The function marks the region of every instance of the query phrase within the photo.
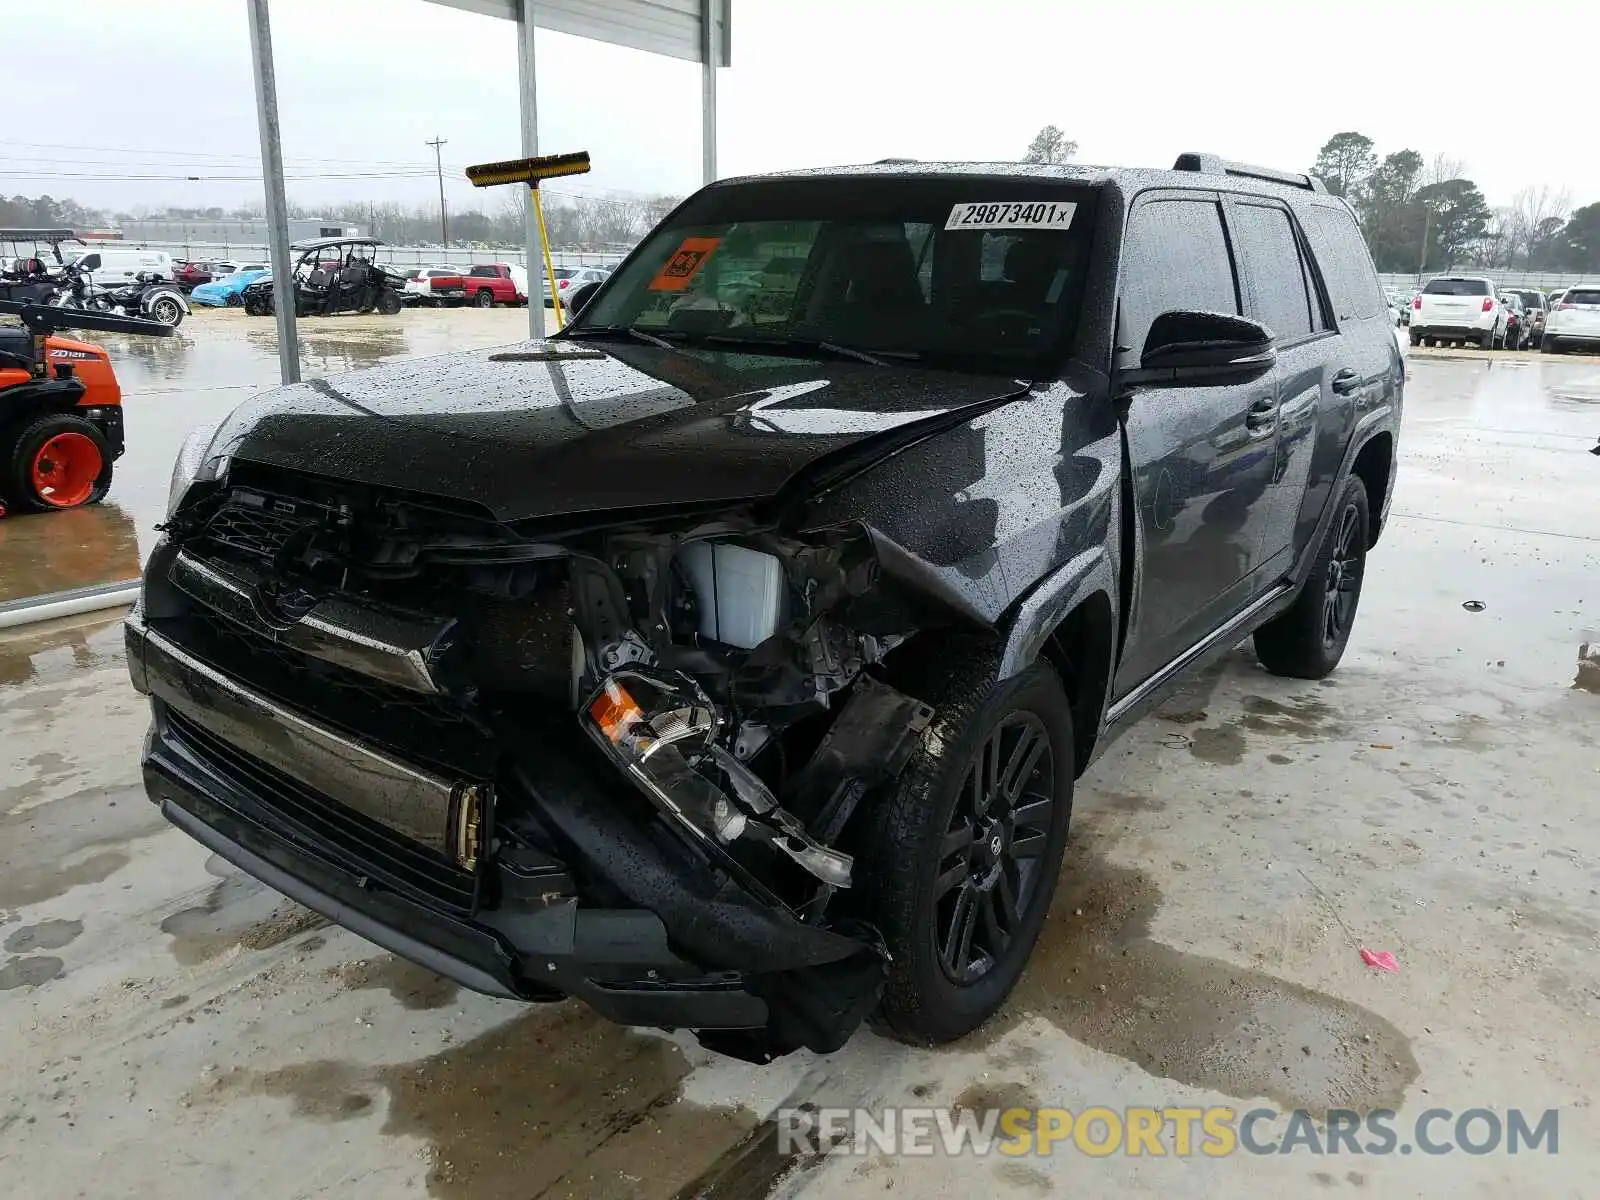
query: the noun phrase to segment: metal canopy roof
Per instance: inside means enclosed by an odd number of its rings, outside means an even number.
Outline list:
[[[695,62],[703,62],[702,0],[536,0],[531,6],[535,26]],[[515,21],[524,17],[521,0],[430,0],[452,8]],[[731,40],[728,17],[731,0],[713,7],[714,66],[730,66]]]
[[[733,0],[428,0],[444,6],[514,22],[517,31],[522,154],[528,158],[539,155],[534,43],[538,27],[701,63],[703,178],[708,183],[716,179],[716,69],[731,60],[730,10]],[[249,23],[269,237],[269,255],[274,273],[288,274],[290,250],[268,0],[245,0]],[[276,314],[281,379],[287,384],[299,379],[299,350],[293,306],[279,305]],[[539,251],[531,189],[527,208],[525,244],[530,275]],[[530,337],[543,334],[542,306],[528,304]]]

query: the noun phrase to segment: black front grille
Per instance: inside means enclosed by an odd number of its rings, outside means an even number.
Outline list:
[[[259,692],[298,711],[317,714],[315,719],[389,750],[408,761],[480,776],[493,774],[494,748],[491,732],[464,709],[446,697],[415,692],[378,681],[309,656],[241,626],[198,603],[178,623],[157,622],[156,627],[195,656]]]
[[[313,853],[400,894],[458,914],[469,915],[474,908],[475,877],[447,859],[395,833],[251,757],[169,708],[164,716],[168,736],[184,750],[252,800],[255,812],[239,814]]]
[[[216,548],[259,561],[271,562],[296,534],[312,529],[316,525],[304,516],[236,502],[225,503],[207,522],[201,537],[201,544],[209,543]]]

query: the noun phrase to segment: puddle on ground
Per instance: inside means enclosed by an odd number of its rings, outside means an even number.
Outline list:
[[[54,979],[62,974],[64,966],[63,960],[53,956],[30,956],[11,959],[0,970],[0,992],[25,987],[37,987]]]
[[[1585,642],[1579,649],[1579,657],[1577,673],[1572,688],[1600,695],[1600,645],[1593,646]]]
[[[5,951],[19,954],[39,950],[54,950],[63,948],[82,934],[83,922],[74,920],[53,919],[18,928],[5,939],[4,946]]]
[[[1036,1109],[1041,1106],[1041,1101],[1029,1088],[1015,1081],[1001,1081],[993,1082],[985,1080],[973,1083],[960,1093],[951,1104],[953,1110],[969,1110],[979,1113],[991,1110],[1003,1111],[1014,1108]]]
[[[217,957],[236,947],[247,950],[264,950],[282,944],[299,934],[331,924],[324,916],[284,899],[244,873],[229,873],[215,884],[204,902],[169,915],[160,922],[160,929],[171,936],[170,949],[181,966],[193,966]],[[207,864],[208,872],[218,874],[215,855]]]
[[[1188,953],[1149,939],[1148,929],[1162,897],[1144,871],[1109,864],[1093,813],[1078,819],[1052,911],[1024,976],[999,1016],[974,1037],[993,1044],[1028,1016],[1042,1016],[1077,1041],[1135,1063],[1153,1075],[1243,1099],[1267,1096],[1285,1108],[1396,1108],[1419,1071],[1406,1037],[1387,1020],[1360,1006],[1251,969]]]
[[[756,1126],[755,1115],[741,1109],[706,1108],[677,1099],[680,1083],[692,1068],[675,1042],[615,1026],[577,1003],[538,1007],[476,1038],[415,1062],[371,1068],[325,1059],[262,1073],[241,1069],[226,1073],[206,1090],[212,1095],[259,1094],[287,1098],[296,1117],[332,1122],[363,1118],[387,1092],[385,1134],[418,1136],[432,1146],[427,1191],[435,1200],[524,1200],[528,1197],[670,1198]]]
[[[1241,699],[1245,714],[1239,723],[1245,728],[1255,732],[1315,739],[1333,736],[1343,732],[1343,727],[1336,721],[1333,707],[1313,697],[1294,697],[1281,701],[1254,695],[1246,695]]]
[[[386,989],[403,1008],[410,1010],[426,1010],[442,1008],[454,1002],[459,993],[458,985],[446,978],[397,956],[386,955],[377,958],[346,963],[330,969],[328,974],[348,990]]]
[[[1246,749],[1243,735],[1236,727],[1201,727],[1193,732],[1189,748],[1192,755],[1204,761],[1226,765],[1239,764],[1242,760]]]
[[[101,882],[128,864],[131,856],[123,850],[100,850],[69,866],[46,862],[27,864],[5,873],[0,879],[0,907],[21,908],[59,897],[76,887]]]

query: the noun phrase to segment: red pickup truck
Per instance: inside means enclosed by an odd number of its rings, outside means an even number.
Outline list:
[[[422,271],[407,283],[406,289],[436,303],[452,304],[467,303],[486,308],[497,304],[522,305],[527,303],[527,280],[524,268],[506,263],[473,265],[463,274],[447,274],[436,268]]]

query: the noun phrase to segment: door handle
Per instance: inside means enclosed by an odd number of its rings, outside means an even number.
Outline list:
[[[1360,387],[1362,381],[1358,372],[1352,368],[1344,368],[1335,373],[1331,381],[1331,388],[1337,395],[1349,395]]]
[[[1280,402],[1274,394],[1257,398],[1250,406],[1246,415],[1246,427],[1252,434],[1260,434],[1273,431],[1276,426]]]

